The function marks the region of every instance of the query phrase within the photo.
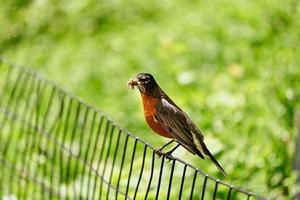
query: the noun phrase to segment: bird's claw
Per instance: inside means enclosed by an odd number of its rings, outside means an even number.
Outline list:
[[[170,152],[164,153],[162,150],[162,148],[158,148],[156,149],[155,150],[156,155],[157,154],[159,158],[163,155],[164,155],[167,160],[170,161],[174,159],[173,155],[172,157],[172,152]]]
[[[162,148],[159,148],[155,149],[155,151],[156,155],[157,154],[159,158],[165,153],[162,152]]]
[[[168,159],[168,163],[169,162],[175,158],[173,157],[171,152],[167,152],[165,155],[166,159]]]

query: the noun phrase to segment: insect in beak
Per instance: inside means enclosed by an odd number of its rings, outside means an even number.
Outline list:
[[[129,88],[134,89],[134,87],[140,85],[140,81],[136,78],[134,78],[130,79],[127,83],[128,87],[131,87]]]

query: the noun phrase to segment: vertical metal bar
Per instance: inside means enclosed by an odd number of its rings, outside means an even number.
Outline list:
[[[46,110],[45,115],[43,118],[42,124],[42,128],[45,129],[46,129],[46,123],[48,123],[48,119],[50,108],[51,108],[54,97],[54,95],[56,92],[56,88],[54,87],[52,87],[51,93],[49,99]],[[65,96],[65,94],[63,94],[63,99]]]
[[[101,185],[103,180],[101,179],[104,178],[100,175],[99,170],[100,172],[100,167],[102,159],[106,146],[107,142],[106,140],[110,124],[110,122],[108,119],[106,122],[106,127],[105,129],[103,141],[101,147],[102,147],[101,150],[100,157],[98,161],[97,168],[97,173],[98,177],[96,175],[95,186],[96,186],[98,182],[98,179],[100,176],[100,185]],[[101,199],[101,193],[99,193],[99,195],[98,199]]]
[[[7,140],[7,143],[5,143],[9,145],[7,145],[7,149],[8,149],[9,149],[10,144],[9,146],[10,143],[11,145],[11,140],[12,140],[11,138],[13,137],[12,135],[15,131],[16,127],[16,124],[15,124],[13,119],[11,119],[6,121],[10,121],[9,125],[9,130],[12,132],[10,133],[11,137],[9,138],[11,139]],[[13,193],[14,193],[13,188],[14,190],[12,179],[13,181],[13,177],[14,173],[11,172],[10,174],[10,178],[8,179],[7,180],[5,183],[7,186],[7,188],[12,189],[8,192]],[[6,156],[6,155],[3,156],[5,160]],[[9,151],[7,150],[7,152]]]
[[[185,177],[187,165],[185,163],[183,172],[182,177],[181,184],[180,188],[179,195],[178,199],[180,200],[181,198],[183,189]]]
[[[115,163],[116,158],[119,146],[121,132],[123,132],[119,129],[116,143],[116,147],[114,152],[112,164],[110,175],[108,186],[112,185],[111,184],[113,174]],[[106,199],[109,199],[110,189],[110,187],[108,187],[107,196],[106,194]]]
[[[197,176],[197,172],[195,169],[194,173],[195,171],[192,184],[191,189],[190,195],[190,199],[193,199],[194,190]]]
[[[153,151],[152,156],[152,162],[150,176],[147,189],[146,191],[145,198],[143,199],[147,200],[148,194],[150,189],[153,176],[155,161],[155,151]]]
[[[92,110],[93,112],[92,119],[90,127],[90,130],[86,137],[88,137],[87,142],[88,140],[86,150],[84,157],[84,163],[87,164],[88,164],[88,158],[89,152],[91,147],[92,137],[94,131],[96,116],[97,113],[93,110]],[[84,176],[85,178],[86,168],[88,167],[84,166],[81,174],[80,183],[80,196],[83,196]],[[86,197],[88,200],[89,196],[89,180],[87,180],[88,187],[87,188]],[[89,171],[92,171],[92,169],[89,169]]]
[[[49,139],[48,137],[47,140],[49,140],[49,145],[50,147],[50,142],[54,144],[52,144],[53,146],[51,154],[50,152],[51,158],[50,173],[51,191],[55,191],[54,192],[50,192],[50,197],[54,197],[51,195],[56,194],[60,194],[60,179],[61,179],[59,170],[58,165],[60,165],[59,160],[58,162],[60,153],[59,150],[61,151],[61,147],[60,149],[57,144]],[[56,120],[57,122],[52,124],[57,124],[57,127],[56,125],[55,130],[53,126],[52,127],[53,129],[49,134],[53,133],[53,137],[56,138],[58,138],[60,132],[61,133],[62,132],[63,120],[62,118],[64,113],[65,108],[64,106],[63,99],[62,101],[59,108],[59,115],[57,119]],[[55,188],[57,188],[57,192],[56,193]]]
[[[163,172],[164,164],[165,156],[164,154],[161,160],[161,163],[159,176],[157,190],[156,194],[156,198],[155,199],[157,200],[159,196],[161,181]]]
[[[46,130],[46,124],[49,124],[48,115],[49,117],[50,110],[53,104],[54,95],[57,92],[55,87],[51,87],[51,89],[50,96],[45,100],[46,104],[46,110],[44,115],[41,120],[41,129],[44,130],[45,130],[50,133],[54,132],[54,126],[48,126],[50,127],[49,130]],[[47,146],[43,147],[41,144],[37,144],[39,145],[39,151],[49,158],[50,155],[48,155],[47,148],[48,147],[46,143],[45,144],[43,144]],[[42,172],[42,176],[45,180],[48,175],[49,175],[47,172],[47,164],[48,160],[47,160],[43,167]],[[50,168],[51,174],[49,178],[50,182],[52,182],[53,172],[53,168],[55,164],[52,164],[51,162]],[[65,95],[63,95],[63,99],[60,106],[60,116],[62,116],[62,112],[64,108],[64,99]],[[42,194],[42,198],[45,199],[46,197],[46,193],[44,192]],[[38,135],[44,136],[45,140],[47,140],[46,136],[41,133],[41,134]],[[43,192],[46,189],[43,184],[42,188]],[[60,188],[58,183],[58,194],[59,192],[59,188]],[[51,194],[47,192],[50,198]],[[60,130],[56,130],[57,134],[59,131]],[[60,169],[63,170],[62,166]],[[44,84],[46,85],[47,83],[45,82]],[[46,91],[46,88],[45,90],[42,91]],[[42,96],[39,97],[42,98]],[[57,146],[55,145],[54,145],[55,147]]]
[[[19,71],[16,78],[12,84],[12,88],[8,99],[6,103],[6,108],[10,108],[10,107],[14,101],[14,100],[18,100],[16,99],[14,99],[16,91],[18,88],[20,83],[20,79],[22,79],[23,73],[22,73]]]
[[[54,160],[57,160],[58,163],[57,164],[58,167],[55,167],[58,169],[57,176],[57,192],[55,192],[59,195],[57,196],[61,196],[60,189],[61,191],[61,182],[63,179],[63,177],[60,171],[62,170],[61,166],[62,166],[61,160],[60,155],[61,157],[62,147],[60,147],[58,153],[56,150],[57,144],[53,144],[55,147]],[[60,104],[60,110],[59,115],[57,120],[59,120],[59,129],[55,132],[57,133],[55,138],[58,138],[58,133],[63,133],[65,128],[63,116],[64,116],[64,113],[68,111],[68,108],[65,107],[65,95],[63,95]]]
[[[64,126],[62,132],[62,136],[61,143],[64,144],[65,144],[66,139],[69,127],[69,126],[73,104],[73,99],[71,98],[67,98],[68,102],[66,110],[66,114],[65,119],[66,120],[62,119],[64,122]],[[59,174],[60,179],[60,183],[62,182],[66,184],[67,184],[68,181],[64,173],[66,165],[64,164],[66,160],[69,160],[65,158],[64,157],[64,153],[61,149],[59,157],[60,175]],[[65,196],[68,197],[68,190],[65,191]],[[44,166],[44,173],[46,176],[46,169]],[[61,193],[60,190],[59,193]],[[60,189],[61,191],[61,188]]]
[[[41,88],[38,90],[37,99],[36,115],[36,123],[35,121],[36,127],[40,127],[39,126],[40,121],[39,123],[40,110],[41,105],[44,99],[44,95],[41,94],[41,92],[45,92],[46,90],[44,89],[48,86],[44,83],[44,85],[41,81]],[[36,150],[35,148],[36,153],[40,154],[40,150],[41,136],[42,138],[41,134],[37,134],[36,139]],[[35,177],[37,177],[43,180],[43,178],[41,174],[39,173],[39,169],[36,170],[37,174]],[[46,189],[45,184],[42,184],[40,185],[42,194],[43,194],[45,189]],[[44,119],[42,118],[46,116],[41,116],[42,121]],[[38,130],[35,131],[38,132]],[[37,197],[40,198],[42,197]]]
[[[169,182],[167,196],[167,200],[169,200],[171,192],[172,184],[173,176],[175,165],[176,160],[174,160],[176,159],[172,160],[172,166],[170,174]]]
[[[36,93],[36,94],[32,100],[32,107],[31,116],[29,121],[33,120],[32,121],[32,124],[38,124],[38,113],[37,113],[39,110],[39,102],[38,100],[41,88],[41,83],[38,79],[37,81],[37,85],[35,89],[34,88],[34,93]],[[37,132],[32,127],[31,130],[31,138],[28,150],[28,161],[27,159],[28,164],[27,171],[29,172],[34,170],[32,170],[31,169],[33,164],[34,166],[34,162],[30,162],[31,159],[34,154],[34,147],[37,142],[36,140],[38,139],[39,135],[35,136]],[[30,190],[28,190],[28,196],[34,197],[33,196],[33,194],[29,193],[34,191]],[[35,170],[34,171],[34,177],[38,177],[37,176],[35,172],[38,172]]]
[[[59,185],[59,181],[54,179],[57,177],[55,175],[56,171],[55,169],[57,164],[56,162],[57,148],[58,148],[56,144],[52,144],[53,146],[51,150],[53,151],[50,153],[49,153],[51,156],[51,162],[52,160],[50,167],[50,180],[51,186]],[[54,131],[53,129],[54,138],[57,138],[61,128],[61,122],[60,120],[56,127]],[[53,192],[50,192],[50,197],[53,198]],[[48,141],[48,144],[50,148],[50,141]],[[49,150],[50,152],[50,149]]]
[[[123,167],[126,154],[127,145],[129,136],[127,133],[125,142],[124,146],[122,158],[121,163],[120,169],[118,177],[117,185],[117,189],[115,199],[117,199],[118,195],[119,188],[120,184],[120,181],[122,174]]]
[[[227,200],[230,200],[231,196],[232,188],[231,186],[229,189],[229,191],[227,195]]]
[[[95,199],[96,189],[98,177],[99,172],[100,160],[101,162],[100,158],[97,163],[96,174],[94,180],[93,192],[92,199]],[[101,122],[99,123],[97,137],[96,141],[98,141],[98,139],[100,139],[101,130],[102,126],[102,122],[104,119],[105,118],[101,117]],[[104,138],[102,143],[101,145],[103,149],[103,143],[104,145],[106,135],[104,135]],[[94,147],[94,152],[95,152],[97,145],[96,143]],[[96,154],[93,154],[92,162],[94,159],[94,155]],[[99,144],[101,142],[100,140]],[[101,150],[102,152],[102,149]]]
[[[213,199],[215,200],[216,198],[217,191],[219,182],[217,181],[216,181],[213,195]]]
[[[108,143],[108,147],[105,158],[104,165],[103,170],[102,168],[101,178],[104,179],[104,177],[106,170],[108,158],[110,152],[112,140],[113,135],[115,127],[112,123],[111,131],[110,129],[110,135]],[[103,181],[103,179],[100,184],[100,192],[99,194],[101,198],[102,193]]]
[[[21,116],[24,116],[26,113],[26,108],[27,108],[29,104],[29,99],[28,101],[29,96],[26,96],[26,93],[23,91],[25,91],[31,87],[33,83],[33,77],[28,75],[27,77],[26,75],[26,82],[21,86],[23,86],[22,91],[25,93],[26,98],[24,108],[22,113]],[[20,126],[20,130],[18,134],[18,138],[23,140],[22,136],[26,130],[26,124],[24,123],[23,122]],[[21,187],[19,187],[17,193],[21,196],[23,195],[23,191]],[[24,166],[23,159],[24,161],[24,156],[18,158],[22,161],[22,165],[23,166]],[[19,183],[21,182],[23,177],[21,176],[18,177],[18,181]],[[15,108],[13,112],[16,113],[16,109]],[[19,94],[21,95],[21,91]],[[17,159],[15,156],[15,160]],[[25,182],[25,178],[23,181]],[[12,119],[11,119],[12,121],[14,120]],[[19,110],[21,110],[20,108]]]
[[[23,167],[22,171],[26,171],[26,167],[28,152],[28,148],[30,147],[31,141],[31,130],[29,126],[28,127],[28,134],[27,138],[25,135],[25,143],[24,156],[22,159],[22,163]],[[23,111],[24,111],[22,115],[26,121],[30,122],[31,118],[31,113],[33,112],[29,112],[27,109],[29,108],[30,104],[30,92],[26,98],[26,102],[25,105],[26,105]],[[35,81],[36,81],[33,76],[31,76],[32,80],[31,79],[30,87],[31,89],[35,87]],[[23,190],[21,195],[21,199],[26,199],[28,194],[27,191]],[[24,179],[27,185],[28,181],[27,179],[26,179]],[[29,113],[28,118],[28,119],[26,118],[27,114],[27,112]]]
[[[36,111],[35,114],[35,122],[34,122],[36,127],[39,127],[39,118],[40,114],[41,104],[43,97],[43,95],[41,95],[41,91],[44,91],[42,90],[44,87],[44,83],[43,85],[41,81],[38,81],[38,87],[37,85],[36,95],[35,110]]]
[[[99,142],[100,136],[101,133],[100,133],[102,126],[104,118],[103,116],[100,116],[100,120],[97,127],[96,136],[95,142],[93,147],[91,160],[90,165],[91,166],[93,166],[94,158],[95,160],[96,150]],[[94,181],[92,196],[92,199],[96,198],[95,197],[95,191],[97,183],[96,181],[97,179],[97,173],[96,173]],[[89,185],[91,181],[92,170],[89,170],[88,181],[89,179],[88,183],[88,187],[89,189]]]
[[[51,133],[56,132],[56,136],[54,137],[57,137],[58,132],[61,132],[58,130],[55,131],[55,127],[59,121],[60,125],[61,126],[65,126],[60,119],[63,115],[64,104],[65,96],[67,96],[63,93],[59,93],[56,87],[52,86],[50,86],[51,91],[50,92],[50,96],[45,100],[46,104],[45,113],[41,120],[41,129],[46,131],[47,133]],[[49,178],[49,182],[53,181],[53,176],[54,168],[56,165],[52,163],[47,163],[51,161],[48,159],[53,159],[53,154],[51,158],[51,156],[47,149],[49,148],[49,144],[43,143],[44,145],[39,147],[40,151],[47,157],[47,161],[46,162],[43,166],[42,173],[42,177],[45,178]],[[53,108],[53,103],[55,96],[55,95],[59,95],[60,94],[62,95],[62,99],[59,111],[58,116],[52,123],[52,125],[49,121],[49,117],[50,115],[54,115],[52,112],[50,113],[52,106]],[[59,180],[57,186],[58,190],[57,192],[59,196],[60,194],[60,182],[62,179],[62,172],[65,168],[60,166],[59,175]],[[49,196],[47,197],[51,198],[53,194],[52,193],[52,192],[42,192],[42,198],[45,199],[47,193]],[[56,145],[54,144],[53,152],[54,156],[54,160],[56,156]],[[47,169],[50,164],[50,177],[47,171]],[[42,189],[43,191],[45,190],[44,186],[43,184]],[[44,134],[42,133],[38,135],[44,136]],[[44,82],[45,85],[49,83],[45,82]],[[48,140],[48,137],[44,139]],[[61,151],[60,154],[62,153]]]
[[[81,105],[78,101],[77,104],[76,115],[74,120],[73,127],[71,135],[70,144],[70,149],[69,147],[70,154],[72,154],[73,148],[73,143],[75,135],[76,129],[77,131],[77,126],[80,116],[81,109]],[[72,160],[71,156],[68,156],[67,163],[66,178],[67,182],[69,179],[75,178],[74,177],[70,177],[71,168],[71,164]],[[76,190],[73,190],[73,194],[75,194]],[[68,194],[68,189],[67,192]]]
[[[249,200],[252,195],[249,193],[247,195],[247,200]]]
[[[206,187],[207,179],[207,175],[205,175],[205,177],[202,189],[202,193],[201,200],[205,199],[204,198]]]
[[[81,129],[79,135],[80,133],[79,144],[79,151],[77,157],[78,155],[78,159],[76,160],[75,167],[73,175],[74,179],[76,179],[78,169],[79,161],[80,161],[79,159],[81,156],[82,149],[83,133],[86,127],[88,115],[89,113],[89,109],[86,107],[85,109],[83,123],[81,126]],[[77,185],[73,184],[73,189],[75,194],[75,190],[77,192],[76,186]],[[82,193],[78,192],[79,198],[83,198],[80,195]]]
[[[136,199],[136,197],[139,187],[140,183],[143,173],[145,161],[147,151],[147,147],[148,146],[144,145],[144,149],[142,161],[142,164],[138,180],[135,191],[133,199]]]
[[[13,114],[16,114],[18,110],[18,106],[20,102],[20,100],[19,100],[21,96],[21,95],[24,91],[25,90],[27,89],[28,83],[30,77],[28,76],[21,76],[18,80],[20,83],[19,91],[17,95],[16,93],[16,100],[14,105],[12,101],[11,102],[10,101],[11,105],[12,110]],[[9,106],[7,106],[7,109],[10,110]],[[17,88],[16,89],[17,91]]]
[[[126,189],[125,196],[128,196],[128,191],[130,186],[130,182],[132,170],[133,165],[134,161],[135,153],[136,153],[137,139],[135,139],[135,143],[134,144],[132,156],[130,166],[128,178],[127,185]]]

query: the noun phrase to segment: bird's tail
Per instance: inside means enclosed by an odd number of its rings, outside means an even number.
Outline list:
[[[209,156],[209,157],[211,160],[215,165],[222,173],[224,176],[228,176],[227,175],[225,171],[222,167],[217,161],[214,157],[206,147],[206,145],[204,149],[203,149],[206,155]]]

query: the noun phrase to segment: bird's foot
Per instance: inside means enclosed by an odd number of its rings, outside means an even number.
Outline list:
[[[158,148],[156,149],[155,150],[156,155],[157,154],[159,158],[160,158],[163,154],[165,158],[169,161],[173,160],[174,158],[172,155],[173,151],[171,151],[164,153],[162,150],[162,148]]]
[[[167,161],[170,161],[174,159],[173,155],[172,157],[172,152],[168,152],[165,154],[165,158],[169,160]]]
[[[154,152],[159,156],[157,157],[161,157],[164,153],[162,152],[162,148],[158,148],[154,150],[156,151]]]

